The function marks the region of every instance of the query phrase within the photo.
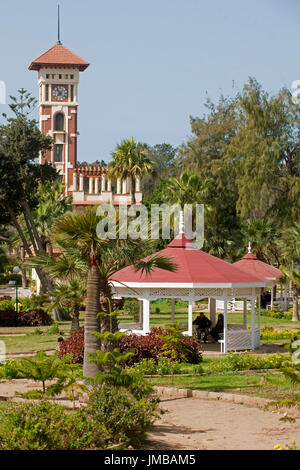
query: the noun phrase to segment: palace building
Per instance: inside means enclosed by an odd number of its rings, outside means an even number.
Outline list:
[[[66,48],[58,39],[58,43],[36,59],[30,64],[29,70],[38,71],[39,97],[39,123],[41,132],[53,138],[53,148],[40,156],[40,163],[50,162],[61,175],[61,180],[66,186],[68,195],[72,195],[74,206],[81,207],[109,202],[115,205],[125,204],[131,205],[131,191],[129,178],[123,181],[119,178],[115,181],[111,181],[105,168],[99,165],[78,165],[77,160],[77,141],[79,134],[77,126],[79,101],[78,97],[79,79],[80,73],[85,71],[91,64]],[[140,182],[137,177],[136,186],[136,202],[140,203],[142,199],[142,194],[140,190]]]

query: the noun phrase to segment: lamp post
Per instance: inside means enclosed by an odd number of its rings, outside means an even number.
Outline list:
[[[15,281],[16,293],[16,311],[18,314],[18,287],[17,280]],[[13,273],[16,274],[17,274],[21,271],[20,270],[19,266],[15,266],[13,269]]]

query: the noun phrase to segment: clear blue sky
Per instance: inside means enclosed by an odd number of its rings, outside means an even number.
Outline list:
[[[299,36],[300,0],[84,0],[60,0],[61,10],[61,37],[63,44],[92,64],[82,75],[79,92],[79,160],[110,159],[110,154],[121,139],[134,136],[137,140],[147,142],[152,145],[165,142],[178,146],[190,136],[189,116],[202,115],[207,92],[214,101],[221,93],[232,94],[232,81],[239,90],[251,75],[256,77],[268,91],[275,92],[282,86],[290,87],[293,80],[300,79],[300,40]],[[25,87],[37,96],[37,73],[27,70],[30,62],[55,44],[57,37],[57,0],[0,0],[0,33],[1,47],[0,80],[6,81],[8,94],[15,94],[18,88]],[[6,110],[2,104],[0,111]]]

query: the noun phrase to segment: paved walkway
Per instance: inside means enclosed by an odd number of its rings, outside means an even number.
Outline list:
[[[148,443],[145,449],[174,450],[272,450],[277,443],[284,447],[286,443],[291,444],[294,439],[300,449],[300,421],[298,417],[295,422],[281,421],[283,413],[273,412],[234,403],[214,400],[205,400],[189,398],[162,400],[161,407],[165,412],[160,420],[158,420],[149,436]]]

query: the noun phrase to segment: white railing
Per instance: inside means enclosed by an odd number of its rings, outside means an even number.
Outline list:
[[[227,329],[227,351],[242,350],[247,350],[252,348],[252,334],[251,330],[239,329]],[[254,333],[254,346],[255,348],[259,347],[260,343],[260,332],[259,328],[255,328]]]
[[[233,312],[236,311],[243,311],[244,306],[243,305],[244,301],[243,300],[239,301],[241,300],[238,301],[233,298],[232,300],[228,301],[228,310]],[[216,309],[223,310],[224,310],[224,301],[222,300],[216,300]],[[251,309],[251,304],[248,300],[247,302],[247,308],[248,310]]]

